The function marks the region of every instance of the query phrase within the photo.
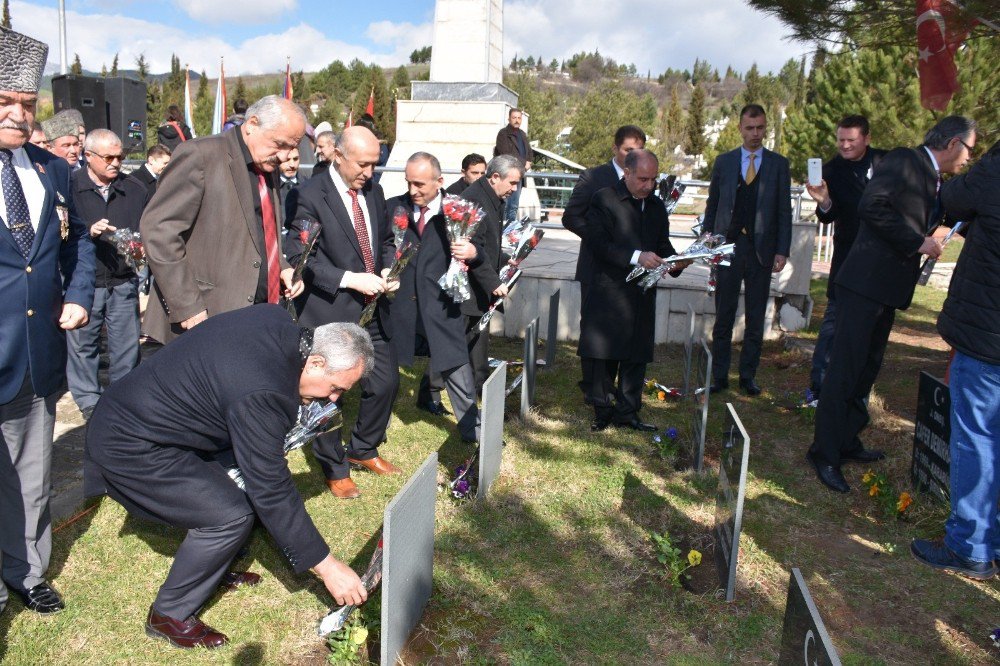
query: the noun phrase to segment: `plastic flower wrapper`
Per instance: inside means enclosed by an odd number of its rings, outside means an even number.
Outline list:
[[[294,221],[290,226],[290,233],[296,233],[303,249],[294,268],[292,284],[301,280],[308,262],[314,250],[321,228],[321,224],[315,220],[304,218]],[[297,322],[297,317],[292,299],[286,299],[285,304],[286,309]]]
[[[521,243],[523,238],[535,228],[527,215],[521,219],[512,221],[503,229],[501,239],[501,251],[508,256],[513,256],[516,250]]]
[[[686,188],[685,184],[677,182],[677,177],[673,175],[660,174],[660,181],[658,194],[664,203],[666,211],[669,214],[673,212]]]
[[[396,248],[396,254],[397,260],[400,255],[403,239],[408,228],[409,224],[409,214],[406,208],[402,206],[397,206],[394,211],[392,219],[392,228],[394,239],[394,244]]]
[[[457,499],[466,499],[470,497],[474,494],[478,484],[478,459],[479,449],[477,448],[471,457],[458,466],[455,471],[455,477],[449,484],[449,489],[453,497]]]
[[[520,264],[537,246],[544,235],[544,231],[535,228],[529,224],[525,231],[522,235],[507,264],[501,269],[499,276],[501,283],[507,286],[509,292],[521,274]],[[502,304],[506,297],[494,297],[489,307],[477,324],[477,330],[481,332],[486,330],[492,317]]]
[[[394,261],[386,276],[386,281],[391,282],[398,281],[401,274],[408,264],[415,256],[419,248],[419,243],[415,244],[409,241],[397,247]],[[358,324],[363,327],[370,323],[374,315],[378,303],[378,299],[373,299],[364,307]],[[395,296],[395,292],[391,292],[384,295],[384,297],[391,301]]]
[[[318,630],[319,636],[324,636],[343,628],[350,616],[357,607],[353,603],[334,608],[321,620]],[[380,583],[382,575],[383,543],[381,537],[373,554],[367,569],[361,577],[361,581],[369,596]]]
[[[484,215],[483,210],[475,204],[454,195],[446,195],[442,202],[442,211],[444,215],[446,231],[450,242],[455,242],[461,239],[468,239],[473,235]],[[467,271],[468,267],[464,261],[452,258],[448,269],[438,282],[441,287],[452,299],[456,303],[462,303],[471,298],[471,293]]]
[[[990,637],[994,647],[1000,648],[1000,628],[996,628],[991,632]]]
[[[718,265],[728,266],[734,252],[734,244],[725,242],[725,236],[705,233],[701,236],[691,245],[682,252],[663,259],[661,264],[653,269],[648,269],[638,266],[631,271],[625,281],[639,280],[638,284],[645,291],[652,287],[666,274],[676,268],[678,263],[686,261],[695,261],[703,263],[711,267]]]
[[[143,244],[141,240],[140,233],[126,228],[121,228],[114,232],[112,236],[112,241],[118,254],[124,257],[126,263],[131,269],[137,273],[141,273],[146,267],[147,263],[146,255]]]

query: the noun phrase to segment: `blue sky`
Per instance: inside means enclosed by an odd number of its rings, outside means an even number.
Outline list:
[[[194,69],[216,74],[220,56],[225,56],[227,74],[283,71],[286,56],[291,56],[293,68],[314,71],[337,59],[347,62],[356,57],[385,66],[404,64],[412,50],[431,43],[434,0],[393,0],[370,2],[331,0],[67,0],[69,59],[78,52],[86,69],[97,71],[119,51],[121,67],[131,67],[141,52],[156,73],[168,69],[171,52]],[[729,64],[744,72],[754,60],[763,71],[777,70],[786,59],[811,52],[810,45],[784,40],[787,32],[781,24],[748,8],[742,0],[617,0],[506,0],[504,4],[504,61],[516,55],[563,59],[576,52],[596,50],[619,61],[635,63],[641,73],[649,69],[654,76],[668,67],[690,68],[696,58],[706,59],[722,70]],[[11,0],[13,28],[50,43],[50,72],[58,69],[57,0]]]

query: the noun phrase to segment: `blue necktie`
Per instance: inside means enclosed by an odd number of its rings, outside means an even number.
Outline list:
[[[19,178],[12,164],[12,152],[7,149],[0,149],[0,181],[5,201],[8,226],[23,256],[27,258],[34,240],[35,232],[31,224],[29,210]]]

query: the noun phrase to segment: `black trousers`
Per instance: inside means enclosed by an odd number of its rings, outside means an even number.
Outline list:
[[[468,344],[470,363],[473,371],[477,395],[481,393],[483,384],[489,378],[490,370],[488,362],[489,356],[489,329],[479,332],[476,328],[482,315],[466,316],[466,336]]]
[[[313,451],[327,479],[342,479],[350,476],[349,459],[366,460],[378,457],[378,446],[385,441],[385,435],[399,386],[399,376],[397,356],[394,347],[381,331],[376,317],[366,328],[372,338],[375,354],[375,365],[369,375],[360,381],[361,395],[357,420],[354,426],[349,444],[345,449],[342,442],[341,430],[322,435],[313,443]]]
[[[750,236],[742,233],[736,240],[734,256],[729,267],[719,267],[717,287],[715,294],[716,318],[713,329],[712,352],[712,377],[717,382],[727,383],[731,360],[732,333],[738,307],[741,285],[744,285],[744,335],[739,364],[739,379],[754,379],[758,367],[762,348],[765,318],[771,275],[771,266],[763,266],[758,259]]]
[[[587,396],[588,402],[594,406],[595,416],[599,419],[610,420],[616,423],[627,423],[636,418],[641,407],[641,401],[647,363],[598,359],[590,359],[592,363],[592,381]]]
[[[810,450],[816,459],[822,463],[839,467],[842,454],[857,452],[863,448],[859,435],[869,422],[869,415],[865,399],[869,394],[880,370],[895,314],[896,309],[839,286],[835,286],[838,310],[830,360],[822,386],[820,399],[816,415],[814,441]]]

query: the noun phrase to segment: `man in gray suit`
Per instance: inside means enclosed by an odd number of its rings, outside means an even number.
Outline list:
[[[754,397],[762,392],[755,379],[762,347],[765,315],[771,275],[783,269],[790,251],[791,237],[791,209],[789,164],[786,158],[762,147],[766,131],[765,109],[756,104],[749,104],[740,111],[739,128],[744,145],[718,157],[713,168],[703,228],[707,232],[724,235],[729,242],[735,243],[735,254],[730,267],[719,267],[717,289],[715,294],[716,318],[713,330],[712,359],[712,393],[727,389],[733,329],[742,284],[745,289],[745,331],[739,366],[739,385],[746,394]]]

